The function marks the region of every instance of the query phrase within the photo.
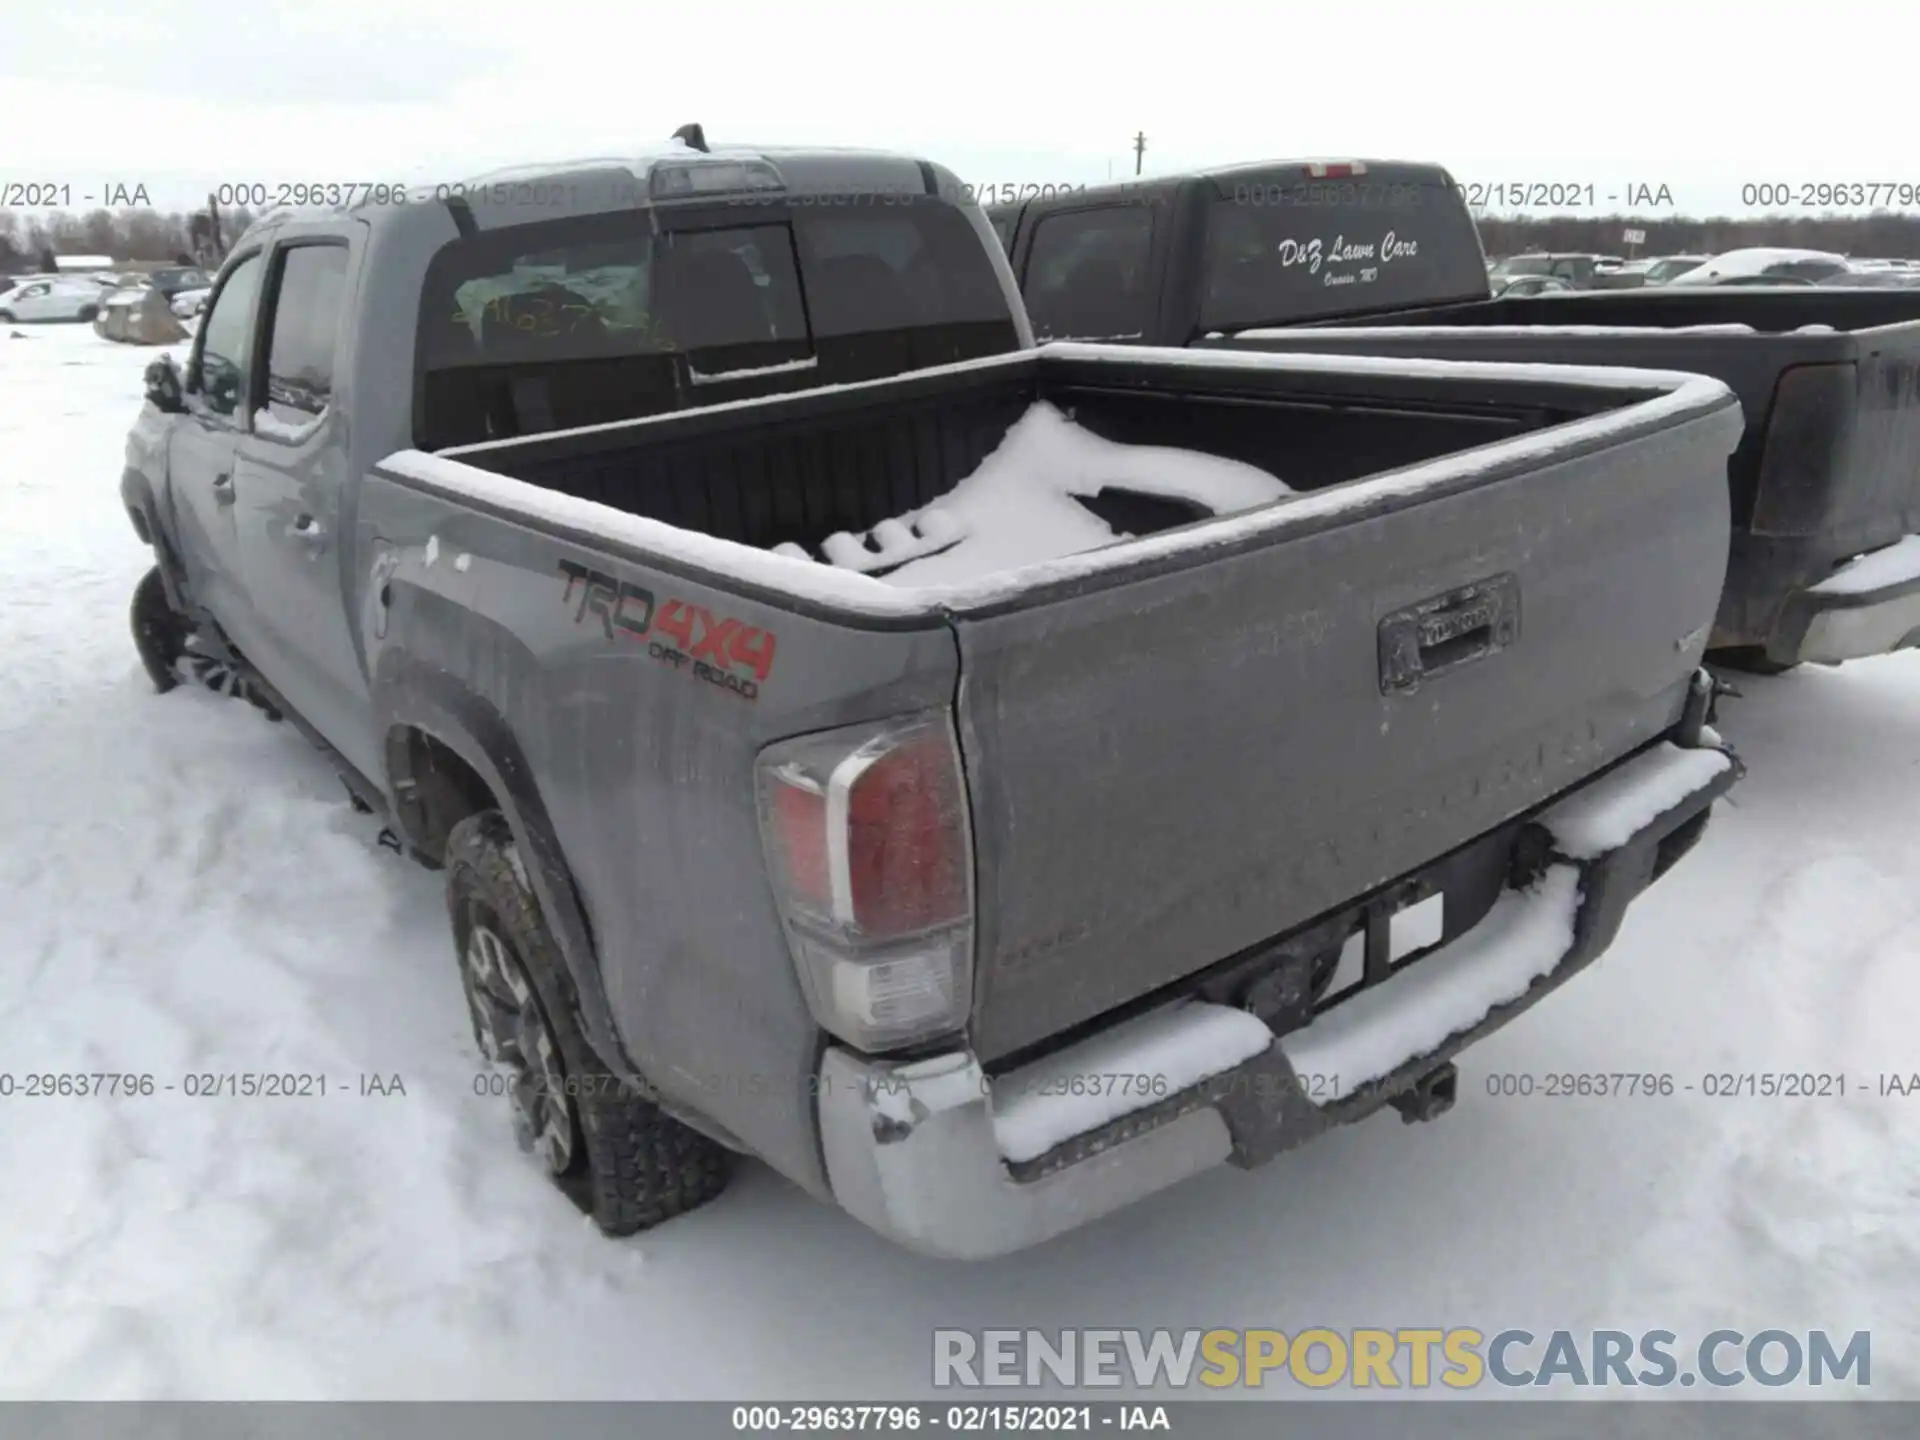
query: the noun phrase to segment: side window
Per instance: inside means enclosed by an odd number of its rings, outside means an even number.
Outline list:
[[[1151,314],[1148,265],[1155,212],[1148,205],[1132,204],[1066,212],[1042,218],[1035,231],[1024,276],[1024,295],[1031,322],[1037,339],[1126,339],[1144,335]]]
[[[269,340],[264,414],[287,425],[302,426],[324,413],[330,401],[348,255],[346,245],[319,243],[292,246],[279,252]]]
[[[230,273],[210,305],[201,329],[199,354],[191,388],[199,392],[206,406],[219,415],[233,415],[238,411],[245,394],[252,353],[251,325],[253,302],[259,288],[263,267],[259,253],[247,257]]]

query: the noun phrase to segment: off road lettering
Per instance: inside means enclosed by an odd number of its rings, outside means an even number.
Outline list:
[[[774,632],[746,625],[735,617],[717,617],[708,609],[673,598],[660,608],[654,627],[655,634],[672,640],[675,663],[690,659],[724,673],[738,667],[751,671],[757,682],[764,682],[770,673],[777,646]],[[740,693],[757,696],[757,683]]]
[[[739,622],[733,618],[717,622],[704,608],[694,611],[700,622],[702,633],[691,649],[690,654],[697,660],[705,659],[716,662],[723,667],[729,663],[728,646],[740,628]]]

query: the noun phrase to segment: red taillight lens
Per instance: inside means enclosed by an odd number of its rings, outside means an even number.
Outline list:
[[[794,777],[777,784],[771,789],[772,815],[779,845],[785,858],[786,880],[802,903],[824,912],[832,908],[831,871],[826,827],[827,807],[825,794]]]
[[[960,802],[950,748],[941,735],[922,735],[870,764],[851,785],[847,815],[849,889],[855,925],[866,935],[881,938],[906,935],[962,918],[966,910],[965,858],[955,850],[964,835],[952,822]]]
[[[958,750],[946,712],[931,712],[779,742],[761,753],[757,768],[763,841],[775,898],[809,1003],[824,1028],[862,1048],[879,1050],[952,1031],[962,1026],[970,1003],[973,934],[971,836]]]

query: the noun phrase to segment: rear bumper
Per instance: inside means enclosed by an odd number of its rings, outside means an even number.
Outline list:
[[[1834,664],[1920,646],[1920,536],[1910,536],[1896,545],[1865,555],[1818,583],[1789,594],[1765,648],[1769,659],[1783,665],[1802,663]]]
[[[1517,847],[1535,858],[1477,926],[1240,1061],[1174,1091],[1142,1083],[1137,1101],[1090,1100],[1085,1093],[1038,1098],[1026,1072],[990,1079],[967,1050],[896,1065],[830,1047],[821,1060],[818,1091],[824,1158],[835,1200],[863,1223],[910,1249],[948,1258],[987,1258],[1036,1244],[1224,1162],[1248,1168],[1379,1109],[1476,1041],[1509,1022],[1597,958],[1611,942],[1631,901],[1699,839],[1713,801],[1743,773],[1730,752],[1659,742],[1551,804],[1527,826]],[[1166,1064],[1186,1037],[1205,1045],[1251,1018],[1214,1005],[1186,1002],[1153,1018],[1152,1043],[1131,1046],[1126,1025],[1094,1036],[1033,1066],[1051,1076],[1083,1075],[1091,1089],[1173,1068],[1192,1076],[1192,1045],[1181,1067]],[[1033,1136],[1073,1132],[1036,1155]],[[1035,1116],[1048,1103],[1073,1108]]]

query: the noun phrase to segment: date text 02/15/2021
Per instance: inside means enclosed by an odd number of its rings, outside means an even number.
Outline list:
[[[1673,209],[1677,204],[1670,186],[1663,182],[1628,181],[1607,183],[1588,180],[1517,180],[1456,182],[1455,189],[1469,209],[1495,208],[1514,209],[1592,209],[1603,205],[1628,207],[1634,210]]]

